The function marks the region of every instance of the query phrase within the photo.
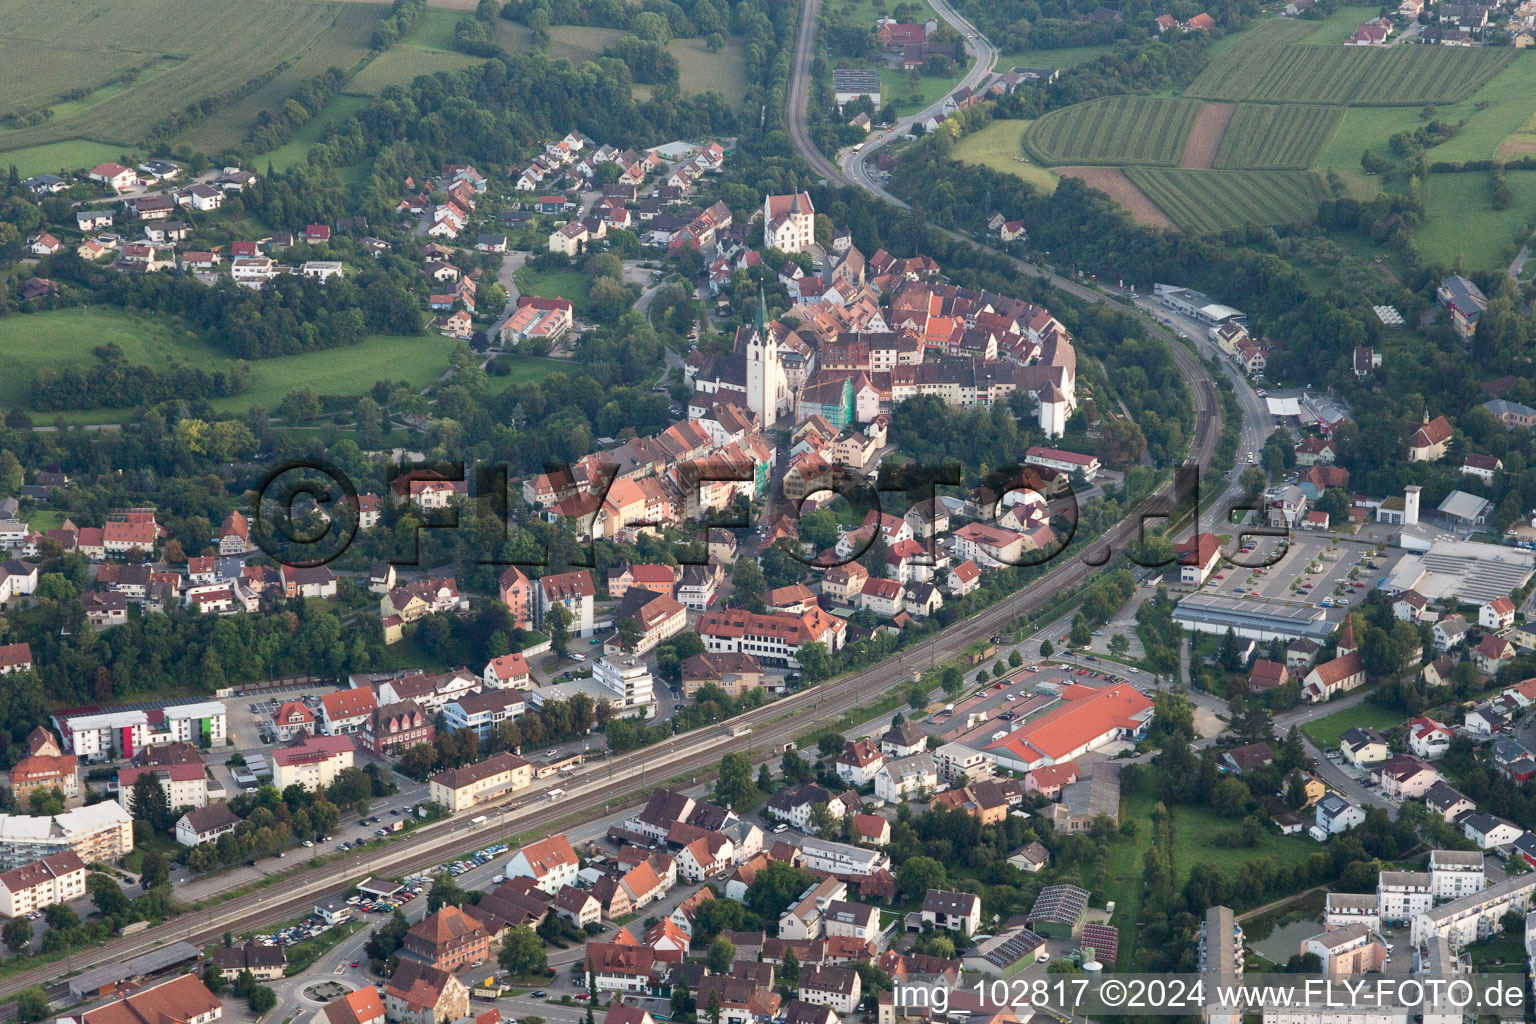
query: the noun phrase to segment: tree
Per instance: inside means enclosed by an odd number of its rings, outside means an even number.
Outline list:
[[[731,973],[735,958],[735,947],[729,939],[722,935],[717,935],[709,947],[706,960],[706,964],[711,974],[724,975]]]
[[[1022,666],[1023,662],[1023,657],[1017,648],[1009,653],[1008,662],[1009,666],[1013,668],[1018,668]]]
[[[670,1001],[671,1016],[674,1021],[692,1021],[696,1014],[696,1002],[690,990],[685,982],[679,982],[672,990]]]
[[[756,787],[761,794],[768,794],[772,792],[773,788],[772,776],[768,766],[765,762],[759,769],[756,781]]]
[[[781,759],[780,771],[787,784],[801,785],[810,781],[812,773],[810,767],[805,760],[794,749],[787,749]]]
[[[1042,658],[1049,657],[1054,651],[1054,647],[1050,640],[1043,640],[1040,644],[1040,654]]]
[[[751,762],[746,753],[731,753],[725,755],[721,760],[715,788],[717,798],[728,805],[744,804],[753,793]]]
[[[446,905],[460,905],[466,896],[449,872],[443,871],[435,876],[427,898],[427,913],[432,913]]]
[[[273,1008],[276,1004],[276,996],[273,989],[264,985],[254,985],[250,991],[248,1001],[251,1012],[259,1017]]]
[[[636,617],[632,616],[627,616],[618,623],[617,630],[623,650],[633,654],[644,636],[644,630]]]
[[[103,873],[92,872],[87,878],[87,887],[91,894],[93,904],[98,914],[105,919],[121,919],[129,911],[129,899],[112,877]]]
[[[510,931],[498,958],[499,965],[512,976],[526,976],[543,973],[547,967],[547,957],[544,944],[532,928],[522,924]]]
[[[153,773],[144,772],[134,781],[130,796],[130,809],[134,818],[148,822],[150,828],[157,834],[168,830],[174,822],[173,813],[166,791]]]
[[[547,618],[548,631],[552,650],[560,657],[565,657],[569,648],[569,627],[573,618],[571,612],[561,604],[556,604],[551,608]]]
[[[1212,805],[1217,812],[1226,817],[1240,817],[1245,813],[1250,794],[1246,785],[1236,778],[1228,777],[1222,779],[1217,785],[1212,796]]]
[[[719,993],[719,987],[712,989],[709,996],[706,1012],[710,1024],[720,1024],[722,1010],[722,1006]]]
[[[766,581],[760,569],[752,558],[740,558],[734,565],[731,575],[734,601],[753,611],[762,611],[764,607],[763,600],[766,593]]]
[[[808,684],[818,682],[830,677],[832,673],[832,658],[825,645],[820,641],[808,641],[799,648],[796,655],[796,660],[799,664],[803,680]]]
[[[911,901],[920,898],[931,888],[941,888],[946,881],[947,873],[943,864],[934,858],[923,856],[917,856],[908,859],[897,871],[897,889],[902,899]]]
[[[22,1024],[45,1019],[50,1013],[51,1005],[45,991],[41,985],[34,985],[21,990],[17,995],[17,1018]]]
[[[797,957],[792,949],[786,949],[780,965],[779,978],[792,990],[797,984],[800,974],[800,965]]]
[[[28,950],[33,936],[33,927],[31,922],[26,916],[14,917],[7,922],[0,934],[0,938],[13,953],[21,954]]]
[[[1087,618],[1079,611],[1075,616],[1069,634],[1069,639],[1072,645],[1079,648],[1087,647],[1091,643],[1092,635],[1091,627]]]
[[[210,992],[216,996],[222,995],[228,988],[228,982],[222,971],[216,964],[209,962],[204,967],[201,978],[204,985]]]
[[[1124,657],[1127,653],[1129,649],[1129,641],[1124,634],[1116,632],[1108,641],[1108,649],[1111,654],[1117,657]]]
[[[141,862],[140,879],[143,889],[147,891],[158,885],[169,883],[169,867],[166,857],[157,850],[150,848],[144,850]]]

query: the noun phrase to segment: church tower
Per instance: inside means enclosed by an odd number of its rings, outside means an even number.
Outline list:
[[[766,432],[770,431],[787,403],[788,396],[787,379],[778,352],[776,338],[768,324],[765,295],[760,289],[758,317],[753,329],[748,335],[746,347],[746,382],[748,407],[758,418],[760,429]]]

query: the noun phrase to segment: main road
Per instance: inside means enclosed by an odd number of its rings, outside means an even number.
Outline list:
[[[1144,514],[1164,509],[1175,496],[1169,483],[1077,557],[1060,558],[1056,566],[1025,589],[916,644],[898,656],[801,691],[732,719],[729,723],[679,735],[660,744],[588,764],[567,776],[550,778],[502,800],[424,827],[379,848],[292,873],[257,891],[233,894],[220,903],[72,956],[68,967],[74,971],[127,959],[176,940],[207,944],[227,930],[243,931],[304,915],[317,900],[344,892],[366,874],[394,877],[429,869],[506,834],[550,834],[578,822],[640,804],[653,787],[709,775],[724,753],[746,749],[757,763],[776,759],[790,742],[839,718],[928,666],[948,660],[1043,607],[1059,593],[1078,588],[1136,540]],[[1170,353],[1191,388],[1197,415],[1188,456],[1198,466],[1211,462],[1220,430],[1221,407],[1213,385],[1199,361],[1158,327],[1149,328],[1170,343]],[[792,138],[818,172],[839,183],[851,182],[809,145],[804,116],[814,27],[821,0],[806,0],[802,6],[789,118]],[[54,985],[60,978],[59,964],[51,963],[0,981],[0,998],[10,998],[29,984]],[[1016,260],[1024,272],[1048,277],[1058,287],[1088,301],[1103,301],[1104,295]],[[975,45],[990,46],[967,26],[956,26]],[[471,817],[487,816],[495,827],[475,830]]]

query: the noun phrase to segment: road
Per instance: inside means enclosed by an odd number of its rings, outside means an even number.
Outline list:
[[[862,186],[901,206],[906,205],[884,191],[868,168],[871,157],[888,143],[914,130],[921,135],[921,124],[931,117],[942,117],[942,108],[950,96],[946,95],[928,107],[914,114],[901,118],[887,131],[871,137],[859,151],[849,151],[843,162],[844,171]],[[953,91],[968,88],[977,91],[993,74],[1000,52],[973,24],[957,13],[946,0],[930,0],[931,5],[942,18],[961,35],[966,51],[974,58],[971,68]]]

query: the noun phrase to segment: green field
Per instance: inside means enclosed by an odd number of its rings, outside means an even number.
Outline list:
[[[121,160],[124,155],[123,147],[107,143],[79,139],[62,142],[49,143],[6,152],[0,158],[0,165],[15,166],[22,177],[64,170],[85,170],[104,162]]]
[[[0,46],[9,57],[0,71],[0,114],[53,109],[51,120],[0,133],[0,152],[82,137],[129,147],[145,139],[155,124],[190,102],[237,90],[236,101],[198,125],[207,134],[185,133],[186,139],[206,148],[238,141],[258,112],[279,103],[297,84],[332,66],[350,68],[364,56],[373,26],[384,8],[378,4],[269,0],[246,4],[231,0],[85,0],[62,6],[0,0]],[[272,80],[239,93],[242,86],[267,74]],[[136,70],[142,72],[128,84],[121,77]]]
[[[1307,223],[1315,217],[1317,204],[1329,195],[1319,175],[1308,171],[1198,170],[1135,166],[1125,168],[1126,176],[1172,219],[1182,231],[1204,234],[1255,225]]]
[[[1208,65],[1186,90],[1186,95],[1204,98],[1247,98],[1252,79],[1288,45],[1307,37],[1315,27],[1313,23],[1282,19],[1271,19],[1261,22],[1240,35],[1226,38],[1213,46]]]
[[[1401,724],[1405,716],[1366,702],[1354,706],[1305,724],[1301,728],[1303,733],[1323,750],[1335,748],[1343,732],[1356,727],[1386,730]]]
[[[556,59],[567,59],[575,63],[597,59],[605,49],[628,34],[622,29],[567,25],[553,25],[549,30],[550,43],[547,50],[550,57]]]
[[[1352,100],[1355,105],[1379,106],[1457,103],[1486,84],[1515,59],[1517,51],[1510,48],[1464,48],[1437,46],[1397,46],[1385,51],[1369,50],[1373,57]]]
[[[1021,147],[1022,136],[1032,121],[995,120],[987,127],[964,137],[952,148],[951,157],[965,163],[978,164],[999,172],[1022,178],[1046,194],[1054,192],[1059,179],[1053,172],[1024,156]]]
[[[320,140],[329,126],[346,118],[366,107],[368,103],[368,97],[345,94],[338,96],[317,115],[304,124],[285,145],[252,159],[251,165],[264,169],[270,164],[275,170],[285,171],[304,161],[311,146]]]
[[[1114,96],[1064,108],[1040,117],[1023,135],[1026,152],[1047,165],[1139,165],[1170,166],[1178,164],[1189,132],[1201,105],[1190,100],[1160,97]]]
[[[345,92],[350,95],[373,96],[392,84],[407,88],[418,76],[435,74],[440,71],[453,71],[484,62],[466,54],[436,49],[397,44],[369,63],[346,85]]]
[[[500,393],[518,384],[541,380],[553,373],[575,374],[581,370],[580,364],[565,360],[528,356],[515,356],[510,373],[504,376],[488,375],[488,390],[494,393]]]
[[[1380,14],[1382,8],[1373,6],[1341,6],[1319,21],[1304,19],[1297,23],[1311,27],[1311,31],[1295,41],[1310,45],[1342,45],[1357,29]]]
[[[719,92],[732,107],[742,104],[746,93],[746,53],[741,37],[728,37],[725,45],[718,53],[711,53],[701,38],[677,39],[668,44],[668,50],[680,62],[680,91],[685,94],[698,94],[710,91]]]
[[[1457,103],[1488,82],[1517,55],[1509,48],[1465,48],[1430,46],[1397,46],[1386,48],[1327,46],[1296,42],[1305,23],[1275,21],[1252,31],[1248,38],[1221,53],[1190,85],[1185,95],[1214,100],[1248,100],[1276,103],[1310,103],[1408,106]]]
[[[525,266],[515,270],[514,279],[520,294],[549,298],[565,298],[572,302],[578,316],[582,314],[588,300],[590,281],[584,273],[574,270],[539,270]]]
[[[997,64],[997,70],[1003,71],[1016,66],[1053,68],[1063,70],[1087,63],[1110,51],[1113,45],[1095,45],[1089,46],[1031,50],[1020,53],[1008,53],[1000,55]]]
[[[1513,196],[1510,206],[1503,210],[1492,209],[1489,175],[1484,172],[1431,175],[1423,192],[1425,211],[1423,220],[1412,235],[1413,245],[1427,261],[1448,267],[1461,255],[1468,270],[1492,271],[1507,266],[1527,233],[1526,226],[1536,219],[1536,171],[1506,171],[1506,181]]]
[[[87,307],[0,318],[0,353],[9,369],[0,380],[0,407],[28,406],[31,382],[39,368],[90,364],[94,347],[109,341],[119,344],[129,362],[162,369],[178,361],[213,370],[234,362],[194,336],[158,322],[106,307]],[[274,409],[288,392],[305,386],[323,394],[360,395],[379,378],[405,379],[417,386],[425,386],[448,369],[451,341],[432,335],[412,337],[375,337],[358,346],[251,362],[251,386],[241,395],[217,399],[211,403],[219,412],[240,412],[253,405]],[[114,422],[132,414],[132,409],[69,412],[61,417],[70,422]],[[41,415],[51,421],[54,413]]]
[[[1301,836],[1283,836],[1266,830],[1256,847],[1235,848],[1216,845],[1215,839],[1222,831],[1234,828],[1238,822],[1220,816],[1208,808],[1183,805],[1171,807],[1174,841],[1174,889],[1181,889],[1196,864],[1211,864],[1229,878],[1235,876],[1243,865],[1260,859],[1287,866],[1304,863],[1317,849],[1317,844]],[[1154,793],[1133,793],[1123,796],[1120,811],[1122,821],[1135,820],[1140,827],[1135,838],[1110,844],[1104,868],[1111,881],[1104,886],[1103,897],[1117,905],[1110,922],[1120,928],[1119,963],[1127,968],[1134,963],[1136,927],[1143,894],[1144,857],[1152,839],[1151,816],[1157,801]]]
[[[1321,105],[1244,103],[1239,106],[1228,127],[1213,166],[1222,169],[1303,169],[1311,166],[1319,152],[1332,136],[1340,116],[1339,108]]]

